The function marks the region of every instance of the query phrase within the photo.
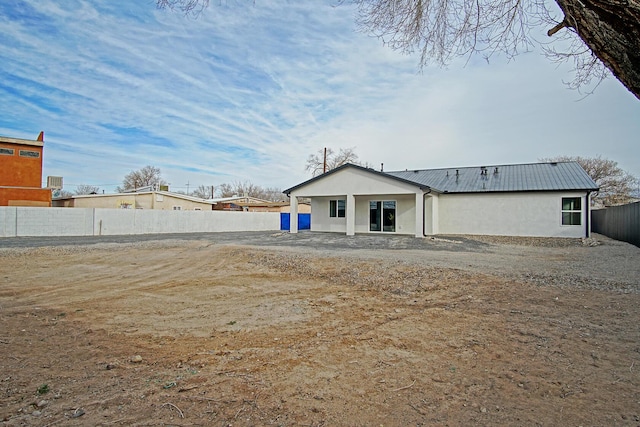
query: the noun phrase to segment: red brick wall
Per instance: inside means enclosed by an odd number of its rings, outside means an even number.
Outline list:
[[[43,147],[10,143],[0,142],[0,148],[5,149],[13,150],[13,154],[4,154],[0,151],[0,186],[33,187],[38,188],[42,188],[42,157]],[[19,151],[38,152],[38,157],[21,156]]]
[[[33,188],[4,188],[0,187],[0,206],[36,206],[51,207],[51,189]]]

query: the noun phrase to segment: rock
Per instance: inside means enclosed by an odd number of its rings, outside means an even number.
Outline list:
[[[48,403],[48,401],[46,400],[39,400],[41,401],[37,402],[36,406],[39,408],[41,408],[47,405]]]
[[[130,360],[133,363],[141,363],[143,359],[142,358],[140,355],[134,355],[136,356],[132,356]]]

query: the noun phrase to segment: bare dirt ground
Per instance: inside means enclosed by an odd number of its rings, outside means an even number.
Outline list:
[[[640,426],[640,248],[597,236],[601,244],[590,248],[574,240],[446,239],[380,247],[373,239],[354,242],[375,242],[361,250],[339,245],[331,235],[322,246],[314,237],[275,234],[241,246],[209,239],[156,241],[31,248],[0,248],[0,424],[8,426],[262,426],[371,426],[446,425]]]

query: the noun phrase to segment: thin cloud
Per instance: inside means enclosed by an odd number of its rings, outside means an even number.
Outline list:
[[[635,143],[640,129],[640,105],[615,81],[606,82],[593,96],[577,103],[578,94],[563,89],[562,74],[538,55],[525,55],[512,63],[454,65],[449,70],[429,69],[419,72],[416,58],[399,55],[372,38],[356,32],[350,5],[334,7],[332,2],[227,2],[212,5],[196,19],[154,8],[153,2],[115,2],[104,0],[77,0],[65,8],[53,0],[20,0],[0,5],[0,64],[0,93],[7,108],[0,119],[0,135],[32,138],[45,129],[45,175],[61,175],[71,184],[101,184],[110,192],[126,173],[149,164],[159,167],[174,190],[237,180],[285,188],[307,178],[303,165],[308,155],[324,147],[356,147],[361,159],[375,165],[385,162],[385,169],[397,169],[531,161],[558,154],[602,155],[613,158],[632,173],[640,174],[640,157]],[[615,136],[615,145],[605,141],[607,135]]]

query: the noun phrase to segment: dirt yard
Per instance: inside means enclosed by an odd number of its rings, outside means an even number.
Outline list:
[[[606,239],[596,247],[548,242],[528,245],[499,241],[427,242],[423,248],[339,250],[291,244],[240,246],[203,240],[24,248],[0,248],[0,424],[8,426],[424,426],[498,425],[521,426],[639,426],[640,418],[640,248]]]

